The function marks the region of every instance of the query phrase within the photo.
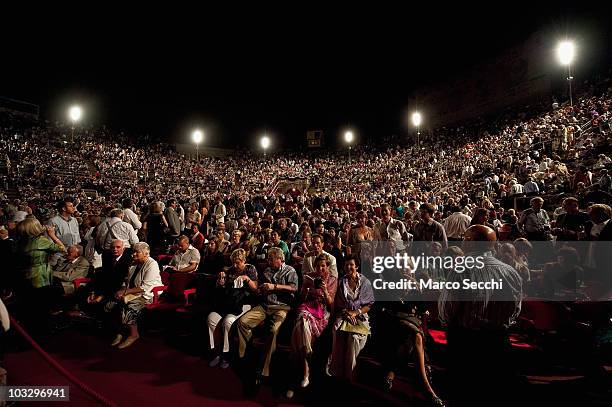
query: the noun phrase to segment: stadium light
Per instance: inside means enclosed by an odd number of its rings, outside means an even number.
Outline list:
[[[346,142],[350,145],[352,143],[354,139],[354,135],[352,131],[346,131],[344,135],[344,138]]]
[[[80,107],[78,106],[72,106],[69,111],[69,114],[70,118],[73,122],[77,122],[80,120],[82,113],[82,111]]]
[[[419,145],[420,127],[420,126],[422,122],[422,116],[419,111],[412,113],[411,119],[414,126],[416,127],[417,131],[417,138],[416,143],[417,147]]]
[[[270,143],[270,138],[267,136],[265,135],[261,138],[260,143],[261,146],[264,150],[264,155],[265,157],[268,147],[269,149]]]
[[[196,158],[198,162],[199,160],[199,145],[203,140],[203,136],[204,136],[202,131],[198,129],[197,129],[193,131],[192,135],[192,139],[193,141],[196,145]]]
[[[71,135],[71,141],[73,144],[74,140],[74,131],[75,125],[81,118],[82,114],[82,110],[79,106],[75,105],[69,109],[69,117],[72,122]]]
[[[572,63],[575,55],[575,47],[572,41],[564,41],[559,43],[558,50],[557,50],[560,63],[563,65],[568,65]]]
[[[347,144],[348,144],[348,148],[349,166],[351,163],[351,151],[352,145],[351,145],[354,139],[354,135],[352,131],[346,131],[344,134],[344,139]]]
[[[568,83],[569,91],[570,106],[573,107],[572,90],[572,84],[571,65],[574,59],[575,55],[575,44],[571,41],[563,41],[559,43],[557,50],[558,58],[561,65],[566,65],[568,70],[567,79]]]

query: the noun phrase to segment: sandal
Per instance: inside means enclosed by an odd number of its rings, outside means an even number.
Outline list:
[[[432,396],[431,398],[431,402],[432,406],[439,407],[445,407],[445,404],[443,400],[437,396]]]

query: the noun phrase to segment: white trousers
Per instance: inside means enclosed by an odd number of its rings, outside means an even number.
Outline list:
[[[215,334],[218,330],[219,322],[222,322],[220,327],[223,333],[223,352],[229,352],[229,333],[234,322],[247,311],[251,309],[251,305],[244,305],[241,314],[237,315],[229,314],[222,318],[220,314],[212,312],[208,315],[207,320],[208,329],[209,333],[210,349],[215,349]]]
[[[337,330],[342,322],[342,318],[338,318],[334,324],[332,352],[328,361],[329,372],[334,376],[343,378],[352,379],[358,356],[365,346],[367,341],[367,336],[353,333],[349,333]],[[367,321],[364,323],[369,326]]]

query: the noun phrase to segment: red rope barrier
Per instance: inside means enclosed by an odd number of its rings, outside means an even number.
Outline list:
[[[117,405],[94,390],[80,380],[67,370],[41,347],[12,316],[10,318],[11,324],[24,339],[49,363],[53,367],[69,380],[95,399],[107,407],[118,407]]]

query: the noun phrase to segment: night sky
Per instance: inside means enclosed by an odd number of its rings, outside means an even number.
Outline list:
[[[565,6],[558,2],[548,5],[512,2],[512,7],[484,9],[480,7],[434,5],[417,9],[348,10],[337,13],[326,10],[292,10],[283,15],[263,13],[253,14],[248,10],[221,15],[205,10],[196,15],[187,10],[153,18],[111,18],[95,24],[88,18],[74,18],[28,27],[4,36],[0,95],[39,104],[46,119],[64,118],[67,106],[73,102],[80,102],[85,110],[85,121],[143,134],[149,133],[170,141],[187,142],[192,128],[197,125],[205,129],[208,145],[222,147],[238,144],[252,147],[257,136],[267,129],[276,145],[293,146],[303,143],[306,129],[323,129],[327,139],[334,139],[349,125],[361,137],[380,137],[392,134],[407,135],[407,115],[411,91],[421,85],[440,81],[466,70],[478,62],[490,59],[509,47],[520,43],[536,30],[544,30],[554,46],[558,38],[569,35],[588,41],[581,54],[598,67],[610,63],[610,10],[598,6],[593,10]],[[37,33],[32,38],[21,34],[32,30]]]

